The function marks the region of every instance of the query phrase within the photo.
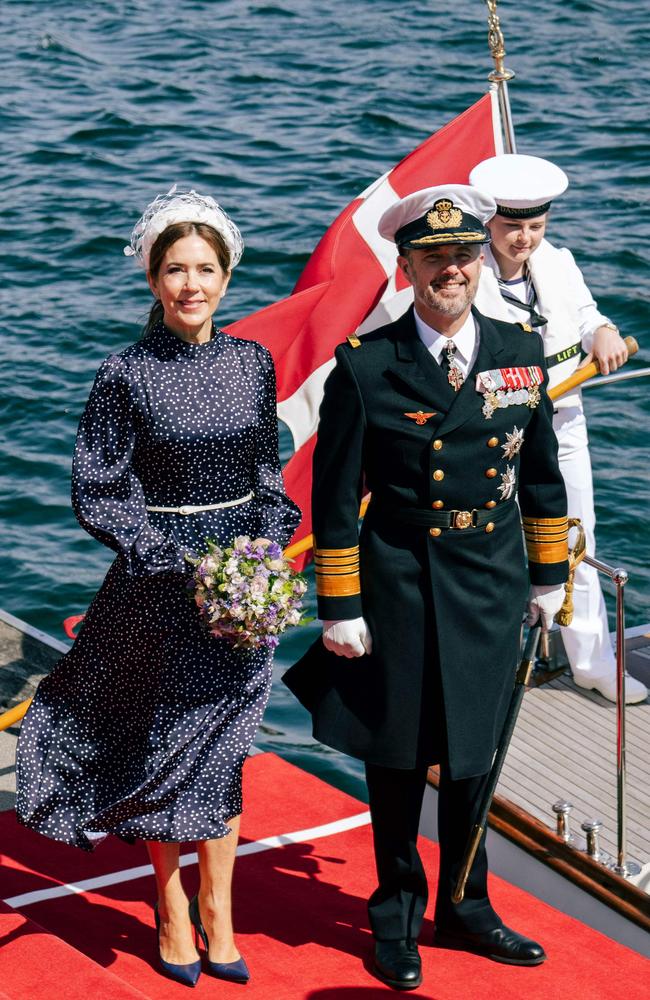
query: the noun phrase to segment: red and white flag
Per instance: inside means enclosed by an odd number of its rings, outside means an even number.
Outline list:
[[[497,104],[494,93],[490,93],[433,135],[349,204],[323,235],[290,296],[225,328],[230,334],[259,341],[270,350],[276,366],[278,389],[278,416],[291,430],[296,451],[284,469],[286,490],[303,511],[303,520],[292,541],[299,541],[311,533],[310,498],[312,457],[324,381],[334,364],[333,351],[351,333],[361,336],[401,316],[412,300],[412,291],[396,266],[397,252],[394,244],[378,235],[377,222],[385,210],[398,200],[419,189],[443,183],[468,183],[469,172],[479,161],[503,152]]]

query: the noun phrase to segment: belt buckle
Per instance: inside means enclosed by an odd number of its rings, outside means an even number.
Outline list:
[[[462,530],[474,526],[474,518],[475,510],[471,511],[466,511],[454,510],[449,512],[452,518],[450,528]]]
[[[193,513],[193,507],[190,505],[184,505],[178,508],[178,513],[182,515],[188,515]]]

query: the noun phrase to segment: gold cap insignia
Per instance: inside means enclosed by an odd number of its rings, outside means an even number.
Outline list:
[[[448,199],[440,199],[435,202],[432,210],[427,213],[426,220],[429,227],[433,230],[452,227],[459,227],[462,223],[463,215],[462,210],[454,206],[452,201]]]

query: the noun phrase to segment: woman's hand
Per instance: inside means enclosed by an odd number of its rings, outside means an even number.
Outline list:
[[[337,655],[349,658],[356,658],[372,651],[372,639],[367,625],[363,617],[350,620],[327,620],[323,622],[323,642],[326,648]]]

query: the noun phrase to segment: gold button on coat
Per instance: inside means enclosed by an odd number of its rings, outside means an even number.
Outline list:
[[[438,439],[437,439],[433,441],[433,445],[432,446],[434,450],[438,451],[442,449],[443,445],[443,444],[442,440]]]
[[[433,472],[433,479],[436,481],[443,481],[445,474],[443,470],[438,469]],[[496,476],[496,469],[495,474]]]
[[[486,470],[485,474],[487,478],[495,478],[497,475],[497,469],[493,468],[490,468]]]
[[[497,446],[499,443],[499,439],[496,437],[491,437],[488,441],[487,443],[488,447],[492,448]]]
[[[493,531],[496,525],[492,522],[488,522],[485,527],[485,532],[489,533]]]
[[[444,502],[440,500],[436,500],[431,503],[432,508],[437,509],[442,509],[444,506]]]
[[[442,531],[442,529],[435,527],[429,529],[429,534],[433,537],[437,537],[441,535]]]
[[[486,509],[491,509],[495,507],[496,505],[496,501],[492,500],[490,500],[484,505]]]

